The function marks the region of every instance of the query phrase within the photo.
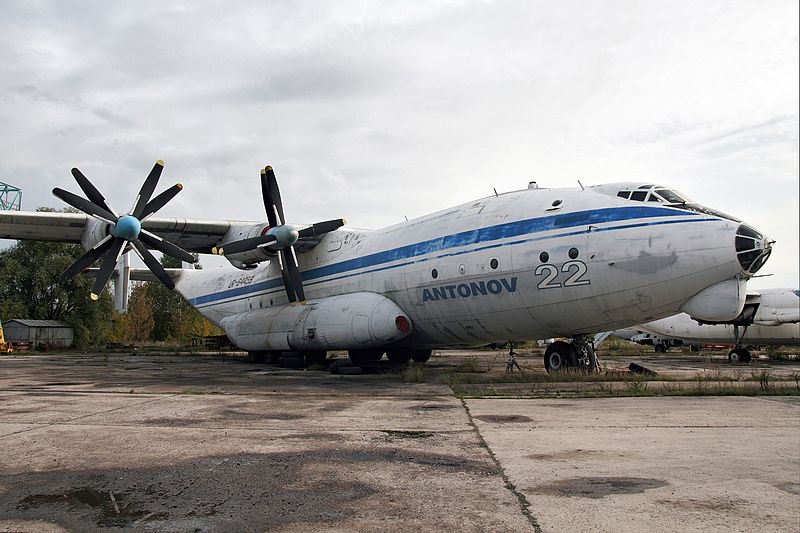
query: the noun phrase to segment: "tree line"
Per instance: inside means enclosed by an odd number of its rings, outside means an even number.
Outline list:
[[[5,321],[16,318],[56,320],[67,323],[73,328],[75,346],[82,349],[98,349],[113,343],[125,344],[159,342],[172,342],[184,344],[199,336],[222,334],[221,330],[208,321],[179,294],[156,282],[133,282],[127,315],[115,312],[111,286],[102,292],[98,301],[92,301],[89,296],[94,279],[82,274],[64,282],[60,277],[62,272],[86,251],[79,245],[39,241],[19,241],[10,247],[0,252],[0,320]],[[180,268],[180,261],[165,255],[160,262],[167,268]],[[47,212],[53,209],[39,209]]]

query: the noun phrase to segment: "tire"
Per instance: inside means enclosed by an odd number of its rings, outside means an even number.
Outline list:
[[[568,368],[572,368],[577,366],[577,357],[573,346],[567,342],[561,341],[557,341],[548,346],[544,356],[544,361],[545,367],[548,373],[564,370]]]
[[[382,359],[385,350],[378,348],[375,349],[349,350],[348,353],[351,361],[356,362],[363,362],[378,361]]]
[[[743,363],[750,363],[752,358],[749,350],[743,348],[741,349],[740,350],[740,361]]]
[[[338,374],[342,368],[350,367],[354,365],[350,359],[344,358],[346,359],[338,359],[332,362],[329,367],[329,371],[333,374]]]
[[[658,353],[665,353],[666,351],[666,347],[662,344],[656,344],[654,348],[655,352]]]
[[[407,363],[411,360],[412,354],[411,350],[404,349],[393,349],[391,350],[387,350],[386,354],[389,361],[394,363],[403,364]]]
[[[432,352],[431,350],[414,350],[411,355],[412,360],[417,363],[426,363],[430,359]]]
[[[751,357],[750,353],[747,349],[743,348],[737,348],[730,351],[728,355],[729,361],[734,364],[747,363],[751,362]]]

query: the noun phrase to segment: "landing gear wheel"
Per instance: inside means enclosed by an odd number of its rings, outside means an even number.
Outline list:
[[[338,374],[341,369],[345,367],[350,367],[354,365],[350,359],[335,359],[329,367],[329,371],[333,374]]]
[[[363,362],[378,361],[382,359],[385,350],[378,348],[375,349],[350,350],[348,351],[349,357],[353,362]]]
[[[412,351],[405,349],[392,349],[386,351],[387,359],[391,362],[401,364],[407,363],[411,360],[412,356]]]
[[[662,344],[658,343],[660,344],[656,344],[654,348],[656,353],[665,353],[666,351],[666,347]]]
[[[728,357],[729,361],[734,364],[743,363],[749,363],[751,360],[751,355],[748,349],[742,348],[735,348],[729,352]]]
[[[545,367],[548,373],[558,371],[577,366],[577,357],[573,346],[567,342],[561,341],[556,341],[547,347],[544,357],[544,361]]]
[[[414,350],[411,355],[412,360],[417,363],[425,363],[430,359],[432,352],[431,350]]]

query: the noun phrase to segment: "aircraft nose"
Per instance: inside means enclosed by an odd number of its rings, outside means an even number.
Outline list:
[[[747,224],[741,224],[737,229],[735,241],[735,245],[738,262],[746,275],[753,275],[763,266],[771,254],[773,241],[769,239],[759,232]]]

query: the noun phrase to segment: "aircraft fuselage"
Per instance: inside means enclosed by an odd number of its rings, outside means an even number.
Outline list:
[[[422,348],[480,345],[511,340],[568,336],[612,329],[676,314],[687,301],[708,287],[721,282],[746,278],[736,256],[734,243],[739,222],[729,218],[657,204],[639,204],[588,189],[529,189],[489,197],[379,230],[369,231],[342,229],[327,234],[318,246],[298,256],[307,303],[332,296],[361,292],[382,294],[397,304],[411,320],[412,332],[395,345]],[[176,288],[205,316],[217,324],[228,324],[231,317],[256,310],[288,305],[277,261],[268,261],[247,272],[232,268],[191,271],[177,280]]]

